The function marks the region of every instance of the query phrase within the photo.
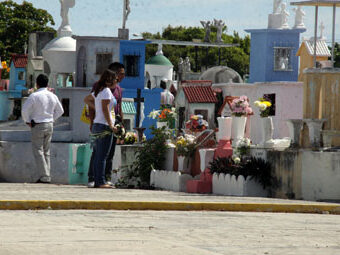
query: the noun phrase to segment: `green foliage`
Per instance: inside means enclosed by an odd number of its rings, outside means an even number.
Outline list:
[[[190,57],[192,69],[195,70],[197,65],[197,71],[201,70],[204,67],[211,67],[219,64],[219,49],[211,47],[208,48],[204,47],[197,47],[197,64],[196,61],[196,52],[195,47],[164,45],[163,50],[164,55],[167,56],[174,66],[174,68],[177,72],[178,62],[180,57],[185,58],[186,56]],[[242,76],[249,72],[250,39],[250,37],[241,38],[237,32],[232,35],[222,34],[222,41],[225,43],[239,44],[239,47],[224,48],[220,48],[220,52],[221,56],[220,61],[220,65],[225,65],[235,70]],[[146,32],[142,34],[144,39],[157,39],[183,41],[193,41],[193,39],[198,39],[203,40],[205,33],[204,29],[199,27],[185,27],[181,26],[175,27],[168,26],[162,33],[153,34]],[[148,59],[155,55],[157,49],[157,45],[151,45],[146,46],[146,59]],[[216,40],[216,30],[213,26],[210,36],[212,42]],[[222,30],[226,30],[226,26],[225,28]]]
[[[23,53],[24,46],[28,41],[29,34],[35,31],[45,31],[56,32],[53,28],[48,26],[48,24],[53,25],[55,24],[53,19],[51,15],[45,10],[39,9],[34,8],[32,4],[23,0],[23,4],[18,4],[11,0],[0,2],[0,55],[3,60],[10,60],[10,53]]]
[[[250,176],[262,185],[264,189],[267,188],[275,188],[277,185],[277,181],[274,175],[272,167],[270,163],[260,158],[251,157],[243,161],[236,165],[233,160],[229,157],[225,157],[223,158],[218,158],[213,160],[210,164],[209,168],[211,173],[214,174],[214,173],[221,174],[219,173],[234,175],[237,177],[240,175],[243,175],[245,179]]]
[[[165,154],[167,149],[166,140],[168,138],[168,134],[166,133],[164,128],[158,129],[151,127],[152,133],[154,135],[152,139],[147,140],[139,150],[136,156],[136,160],[134,163],[134,169],[141,181],[140,186],[142,188],[148,188],[150,180],[150,174],[153,169],[161,169],[163,164],[165,160]]]
[[[277,186],[277,181],[274,175],[273,169],[270,163],[261,158],[251,157],[250,159],[245,161],[243,165],[243,167],[247,172],[248,175],[251,176],[263,186],[263,188],[269,187],[273,187],[272,188]]]
[[[339,68],[340,68],[340,44],[336,42],[334,48],[334,67]],[[330,52],[331,51],[331,47],[329,47]]]

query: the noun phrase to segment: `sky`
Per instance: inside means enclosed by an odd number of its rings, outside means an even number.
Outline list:
[[[131,12],[128,18],[126,26],[130,32],[130,38],[133,38],[133,34],[139,34],[143,32],[160,33],[169,25],[174,26],[182,25],[187,27],[192,26],[201,27],[200,21],[205,20],[222,19],[228,27],[227,34],[232,34],[235,30],[242,36],[246,35],[245,29],[262,29],[267,28],[268,22],[268,14],[272,13],[273,5],[273,0],[160,0],[130,0],[130,4]],[[76,4],[74,8],[70,9],[69,14],[70,23],[74,35],[89,36],[117,36],[118,32],[118,28],[122,28],[122,18],[123,0],[76,0]],[[56,30],[61,24],[60,10],[60,4],[59,0],[26,0],[27,2],[31,2],[35,8],[45,9],[52,15],[56,24],[53,26]],[[324,22],[325,28],[324,34],[329,42],[331,41],[332,19],[332,8],[320,7],[319,20]],[[306,12],[306,16],[304,20],[307,30],[302,36],[308,38],[314,35],[314,7],[305,7],[302,9]],[[294,24],[294,17],[293,6],[288,4],[293,1],[282,0],[287,3],[288,11],[290,12],[289,23],[291,28]],[[340,42],[340,18],[339,7],[337,11],[336,34],[336,41]],[[18,3],[22,3],[24,0],[13,0]]]

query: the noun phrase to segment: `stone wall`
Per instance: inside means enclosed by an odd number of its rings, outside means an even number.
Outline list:
[[[83,144],[86,148],[86,150],[78,151],[74,151],[78,154],[73,154],[73,150],[80,148],[79,144],[61,143],[51,143],[51,182],[57,184],[83,184],[87,183],[87,174],[90,156],[91,153],[87,145]],[[36,170],[36,167],[32,151],[31,142],[6,142],[0,141],[0,181],[6,182],[29,183],[34,183],[40,178],[39,174]],[[73,155],[77,155],[77,159],[73,160]]]
[[[316,201],[329,200],[335,200],[340,201],[340,150],[331,152],[329,151],[316,151],[301,149],[290,149],[280,152],[280,151],[252,148],[250,153],[254,156],[263,158],[270,162],[274,168],[275,175],[278,181],[278,186],[272,195],[277,198],[300,199]]]

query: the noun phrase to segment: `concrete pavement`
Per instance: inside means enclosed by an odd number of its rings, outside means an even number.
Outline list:
[[[339,204],[265,198],[233,197],[192,194],[150,190],[107,189],[89,189],[84,186],[33,184],[20,184],[0,183],[0,254],[10,255],[23,254],[75,254],[159,255],[183,254],[188,255],[228,255],[238,254],[253,255],[273,254],[296,255],[307,255],[314,254],[331,255],[340,254],[340,216],[331,214],[339,211]],[[279,211],[304,212],[310,210],[314,213],[278,213]],[[269,213],[274,208],[278,208],[275,213]]]
[[[24,254],[28,255],[51,254],[55,255],[62,254],[83,255],[87,254],[148,255],[232,255],[236,254],[251,255],[309,255],[313,254],[328,255],[340,254],[340,219],[339,215],[312,214],[261,213],[200,211],[158,211],[72,210],[38,210],[8,211],[0,210],[0,254],[9,255]]]
[[[60,210],[70,209],[97,210],[164,210],[187,211],[233,211],[256,212],[278,212],[340,214],[340,204],[332,203],[324,203],[296,200],[290,200],[254,197],[239,197],[204,195],[153,190],[115,189],[90,189],[85,186],[69,185],[39,184],[24,184],[0,183],[0,209],[5,210],[51,209]]]

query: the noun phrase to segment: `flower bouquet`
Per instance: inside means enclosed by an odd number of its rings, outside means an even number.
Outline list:
[[[195,136],[188,134],[183,135],[185,136],[179,136],[177,139],[175,144],[176,148],[177,155],[180,156],[189,157],[193,155],[195,148],[196,144],[195,140]]]
[[[101,132],[97,133],[92,133],[90,134],[90,138],[91,142],[93,142],[97,139],[99,139],[112,134],[119,140],[124,140],[126,135],[126,133],[125,129],[123,125],[120,121],[116,121],[116,123],[114,126],[116,127],[117,131],[115,132],[112,131],[114,130],[105,130]]]
[[[253,113],[252,109],[249,104],[249,100],[247,96],[242,96],[239,98],[234,99],[230,105],[231,110],[233,115],[237,117],[240,117],[250,115]]]
[[[191,114],[189,122],[188,120],[185,125],[186,129],[188,129],[193,132],[199,132],[204,130],[208,128],[208,122],[205,120],[204,120],[202,115],[192,115]]]
[[[258,98],[260,99],[256,101],[255,100],[254,105],[258,107],[260,111],[260,116],[263,117],[268,117],[270,113],[270,108],[272,105],[272,103],[264,98]]]
[[[124,127],[122,123],[119,123],[114,126],[117,128],[117,132],[114,133],[114,136],[118,138],[116,139],[123,140],[125,139],[126,132]]]
[[[124,139],[124,143],[127,144],[133,144],[137,142],[137,134],[134,132],[127,132]]]
[[[176,115],[176,109],[174,108],[161,107],[161,109],[159,110],[154,110],[147,116],[150,118],[155,119],[159,122],[167,122],[167,124],[170,128],[174,127],[175,123]]]
[[[1,64],[2,68],[0,70],[1,73],[0,76],[1,79],[8,79],[9,77],[10,71],[10,67],[8,66],[6,61],[2,61]]]
[[[251,140],[248,138],[241,138],[239,142],[235,151],[235,154],[241,158],[244,156],[248,155],[250,151]]]

